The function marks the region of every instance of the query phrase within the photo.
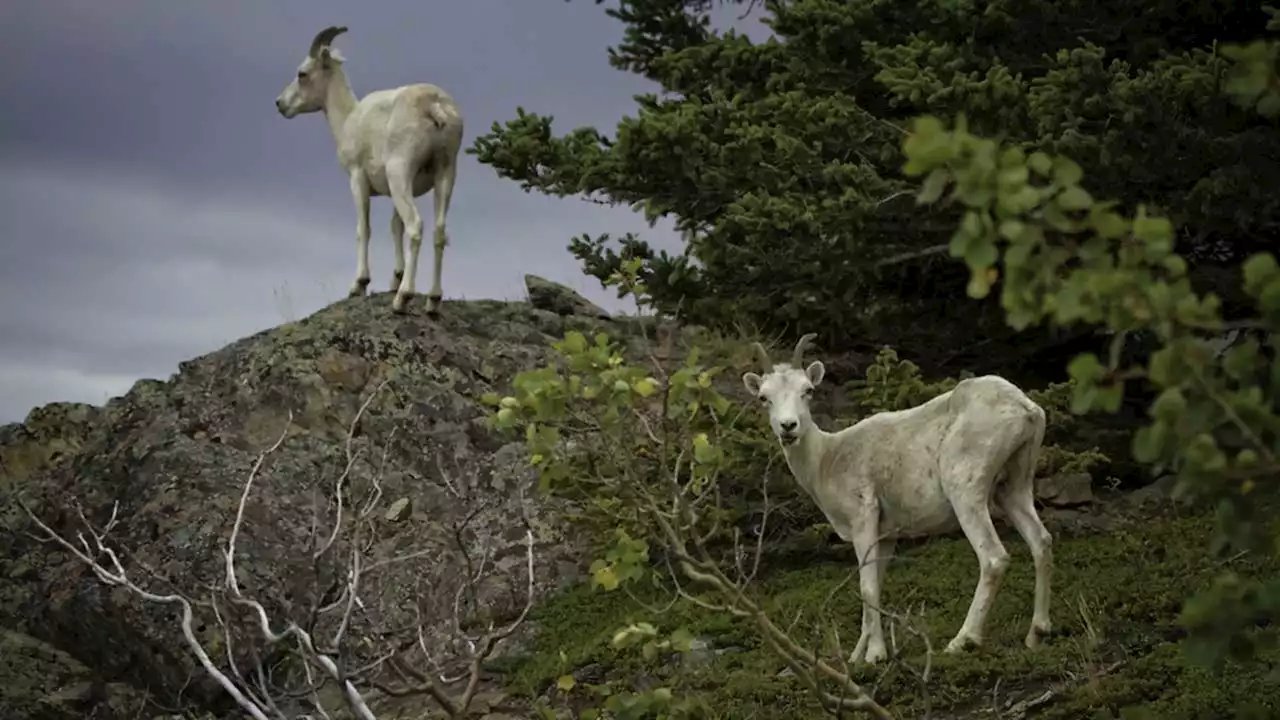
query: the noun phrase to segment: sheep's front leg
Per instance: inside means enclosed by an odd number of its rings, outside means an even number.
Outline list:
[[[365,296],[370,280],[370,271],[368,257],[371,231],[369,218],[370,206],[370,190],[366,179],[362,173],[356,172],[350,176],[350,188],[357,211],[357,274],[350,287],[348,297]]]
[[[855,551],[859,560],[859,583],[862,600],[862,626],[860,636],[849,658],[851,665],[865,660],[868,664],[876,664],[888,656],[884,639],[880,605],[881,589],[886,567],[894,549],[894,541],[877,539],[878,528],[872,513],[872,521],[864,524],[854,538]]]

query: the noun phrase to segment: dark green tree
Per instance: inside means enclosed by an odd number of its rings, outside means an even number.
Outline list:
[[[1012,331],[997,298],[957,304],[971,278],[965,268],[946,257],[957,217],[954,208],[916,205],[901,170],[900,148],[910,117],[964,113],[974,133],[1027,144],[1080,162],[1098,194],[1131,205],[1145,201],[1173,221],[1194,282],[1221,295],[1226,316],[1249,304],[1231,275],[1241,259],[1266,244],[1280,216],[1280,138],[1267,120],[1234,104],[1220,89],[1228,62],[1217,52],[1221,44],[1252,39],[1263,31],[1260,2],[1149,3],[1136,0],[773,0],[753,6],[777,37],[762,43],[709,27],[710,0],[623,0],[606,11],[625,25],[624,41],[608,53],[612,66],[656,81],[664,92],[637,97],[638,109],[609,134],[587,127],[557,135],[549,107],[526,110],[477,139],[469,152],[527,190],[631,206],[651,218],[670,217],[687,240],[682,254],[659,253],[638,237],[576,237],[568,245],[587,273],[605,281],[629,258],[643,259],[642,278],[661,311],[720,328],[740,323],[791,336],[816,330],[827,349],[895,346],[931,374],[996,370],[1017,378],[1053,378],[1069,357],[1100,342],[1092,329]],[[1150,351],[1136,337],[1129,352]]]

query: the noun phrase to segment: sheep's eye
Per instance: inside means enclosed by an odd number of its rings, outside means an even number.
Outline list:
[[[758,399],[762,404],[768,404],[768,400],[766,396],[760,395],[759,394]]]
[[[303,71],[299,71],[297,74],[297,78],[300,80],[305,80],[307,77],[307,72]]]
[[[803,396],[806,398],[812,397],[814,390],[812,387],[806,387],[803,392]]]

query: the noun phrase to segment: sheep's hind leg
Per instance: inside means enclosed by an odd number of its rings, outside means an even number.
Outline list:
[[[998,499],[1008,521],[1028,545],[1033,559],[1035,574],[1034,600],[1032,621],[1024,643],[1029,649],[1039,645],[1041,638],[1048,635],[1052,629],[1050,616],[1051,590],[1053,567],[1052,535],[1043,524],[1035,509],[1034,500],[1034,484],[1035,446],[1029,443],[1015,453],[1008,466],[1009,481],[1001,490]]]
[[[985,498],[985,494],[961,491],[953,494],[951,501],[962,529],[974,550],[979,566],[979,579],[969,608],[960,630],[945,648],[945,652],[952,653],[962,650],[971,645],[977,646],[983,643],[985,623],[1009,562],[1009,555],[1002,543],[992,521]],[[968,484],[969,489],[980,484],[971,480]]]
[[[405,313],[406,303],[415,292],[414,279],[416,275],[417,263],[422,240],[423,222],[414,202],[412,191],[412,181],[414,173],[409,165],[403,162],[387,164],[387,171],[390,194],[396,209],[409,235],[409,247],[405,271],[392,304],[393,313]]]
[[[363,175],[353,174],[350,179],[350,188],[357,211],[357,274],[350,287],[348,297],[365,296],[370,280],[370,272],[368,256],[371,230],[369,221],[370,203],[370,194],[368,185]]]
[[[395,254],[395,268],[390,288],[393,292],[397,291],[403,279],[405,267],[404,232],[405,228],[404,223],[397,211],[393,210],[391,217],[391,233]]]
[[[446,227],[446,218],[456,177],[456,163],[450,163],[437,177],[433,188],[434,204],[434,258],[432,287],[428,295],[427,312],[433,314],[438,312],[442,297],[442,268],[444,251],[447,244]]]

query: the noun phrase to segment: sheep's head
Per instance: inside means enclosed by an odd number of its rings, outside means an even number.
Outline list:
[[[316,112],[324,108],[331,77],[342,61],[341,55],[330,47],[333,40],[346,31],[346,27],[331,26],[319,32],[313,40],[307,55],[298,68],[295,77],[284,89],[275,102],[278,112],[287,119],[303,113]]]
[[[813,427],[809,405],[814,389],[823,379],[825,368],[821,361],[815,361],[806,368],[801,370],[803,352],[816,335],[811,333],[803,336],[796,345],[790,362],[775,364],[770,360],[767,352],[758,342],[753,344],[765,374],[761,376],[753,372],[744,373],[742,377],[745,388],[767,406],[772,430],[783,445],[790,445],[798,440]]]

